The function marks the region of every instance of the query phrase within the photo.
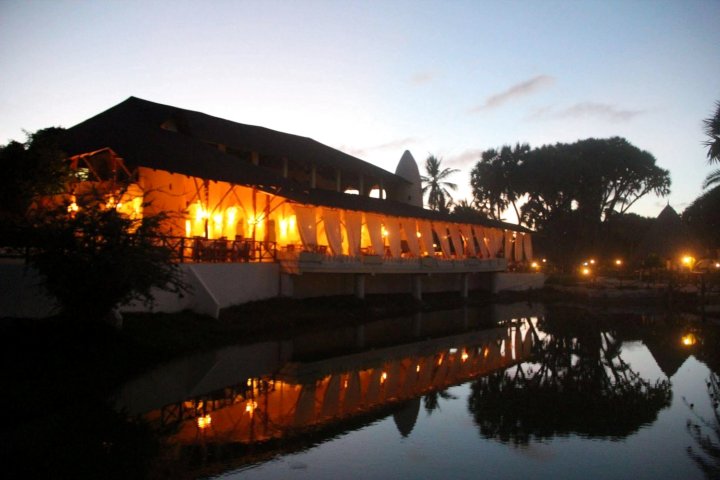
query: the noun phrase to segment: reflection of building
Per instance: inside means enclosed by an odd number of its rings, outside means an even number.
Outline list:
[[[168,240],[197,293],[193,299],[159,298],[163,309],[191,308],[216,315],[223,306],[280,294],[302,296],[336,294],[411,291],[419,298],[423,291],[457,289],[466,294],[468,288],[490,285],[490,274],[506,270],[508,262],[523,263],[532,257],[530,232],[516,225],[488,220],[465,221],[422,208],[421,187],[417,165],[409,152],[404,153],[394,174],[310,139],[263,128],[240,124],[192,111],[131,98],[69,129],[63,146],[83,180],[74,186],[73,195],[100,185],[108,197],[108,205],[136,217],[162,212],[172,214],[167,224],[173,236]],[[204,264],[231,264],[245,262],[265,265],[208,266]]]
[[[362,426],[367,422],[391,415],[401,436],[411,435],[420,406],[420,397],[524,361],[529,358],[534,340],[530,321],[525,320],[506,327],[445,336],[433,339],[361,351],[357,353],[318,360],[296,361],[293,341],[228,348],[218,353],[206,366],[204,375],[196,368],[201,362],[189,359],[182,368],[174,367],[151,374],[128,385],[120,397],[121,404],[129,413],[140,414],[173,432],[170,439],[181,449],[204,448],[219,448],[232,443],[241,455],[247,454],[239,446],[244,445],[259,453],[265,448],[276,449],[280,444],[289,446],[301,433],[316,441],[327,431],[332,435]],[[175,378],[171,372],[176,368],[186,374]],[[306,339],[300,339],[297,344],[301,351]],[[418,333],[407,332],[412,338]]]

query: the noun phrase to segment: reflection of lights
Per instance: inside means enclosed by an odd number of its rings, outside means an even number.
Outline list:
[[[443,355],[440,355],[440,356],[437,361],[437,365],[439,366],[442,365],[443,361]]]
[[[483,357],[486,358],[488,357],[489,353],[489,348],[486,347],[483,352]]]
[[[421,238],[422,236],[421,232],[416,232],[416,234],[417,238]]]
[[[697,337],[692,333],[688,333],[681,338],[681,343],[685,346],[692,346],[696,344],[697,342]]]
[[[381,232],[382,232],[382,236],[384,237],[388,237],[388,233],[387,229],[383,226]]]
[[[199,429],[204,429],[210,427],[212,420],[210,414],[206,414],[208,415],[201,416],[197,418],[197,425]]]
[[[464,362],[469,358],[469,354],[465,351],[464,350],[461,356],[461,360]]]
[[[419,364],[417,365],[416,366],[416,373],[419,373],[421,368]]]
[[[347,389],[348,385],[348,380],[344,380],[343,387],[343,388]]]
[[[254,411],[257,407],[257,402],[253,401],[248,401],[246,405],[245,411],[250,415],[252,416],[254,412]]]
[[[382,372],[380,379],[380,384],[384,384],[386,382],[387,378],[387,374],[386,372]]]

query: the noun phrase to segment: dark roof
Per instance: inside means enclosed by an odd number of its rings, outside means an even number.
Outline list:
[[[396,201],[356,195],[352,195],[326,190],[314,189],[307,192],[284,194],[289,198],[298,202],[343,209],[377,213],[403,217],[421,218],[425,220],[474,224],[529,233],[532,231],[518,225],[490,219],[471,219],[422,208]]]
[[[123,159],[129,168],[144,167],[254,187],[301,203],[441,221],[471,223],[520,231],[530,231],[516,225],[492,220],[464,219],[398,202],[311,188],[271,171],[219,150],[218,144],[239,149],[309,162],[383,179],[387,186],[406,180],[371,164],[310,139],[265,128],[237,123],[201,113],[130,97],[121,103],[67,130],[61,146],[68,155],[73,156],[109,148]],[[170,123],[172,129],[162,128]]]
[[[72,156],[109,147],[124,159],[131,166],[144,166],[195,175],[196,167],[200,165],[205,177],[238,182],[238,175],[230,175],[229,170],[237,169],[238,159],[232,155],[221,152],[216,146],[220,144],[246,151],[253,151],[268,155],[340,169],[344,171],[376,177],[390,184],[406,181],[401,178],[374,165],[308,138],[256,126],[242,124],[201,113],[131,97],[121,103],[69,129],[64,146],[66,153]],[[247,168],[244,164],[242,170],[248,170],[248,179],[239,183],[255,184],[255,168]],[[170,124],[176,132],[161,127]],[[196,158],[204,158],[201,164]]]

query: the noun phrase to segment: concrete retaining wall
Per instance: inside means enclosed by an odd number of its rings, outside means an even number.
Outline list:
[[[218,318],[221,309],[253,301],[285,296],[300,298],[340,295],[353,295],[355,291],[355,274],[325,273],[308,273],[301,275],[280,274],[280,265],[275,263],[238,263],[234,264],[184,264],[180,265],[185,280],[191,290],[181,295],[156,290],[156,302],[150,306],[135,302],[121,307],[120,312],[157,312],[170,313],[179,312],[187,309]],[[54,314],[55,302],[40,285],[41,280],[37,272],[29,268],[21,261],[5,261],[0,264],[0,317],[42,318]],[[468,289],[498,292],[506,290],[524,290],[543,287],[546,275],[535,273],[487,273],[468,273]],[[365,274],[365,294],[400,294],[413,292],[413,274],[385,274],[373,275]],[[420,275],[422,293],[462,291],[463,274],[442,274]]]

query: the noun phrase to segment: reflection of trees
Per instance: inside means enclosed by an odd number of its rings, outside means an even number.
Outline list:
[[[671,390],[669,381],[659,381],[653,384],[642,378],[621,359],[621,340],[617,331],[606,330],[596,321],[583,321],[574,315],[548,316],[540,325],[547,336],[541,339],[537,337],[534,348],[535,363],[519,365],[477,380],[472,385],[469,400],[469,408],[483,436],[517,444],[526,444],[532,438],[546,438],[558,435],[576,434],[594,437],[622,438],[637,430],[641,425],[654,421],[659,411],[670,404]]]
[[[717,402],[720,391],[720,377],[716,374],[712,373],[707,383],[710,397],[713,404],[713,419],[710,421],[698,416],[696,421],[688,420],[687,427],[688,432],[694,440],[698,448],[688,447],[688,454],[708,478],[720,478],[720,415],[717,410],[718,406]]]

